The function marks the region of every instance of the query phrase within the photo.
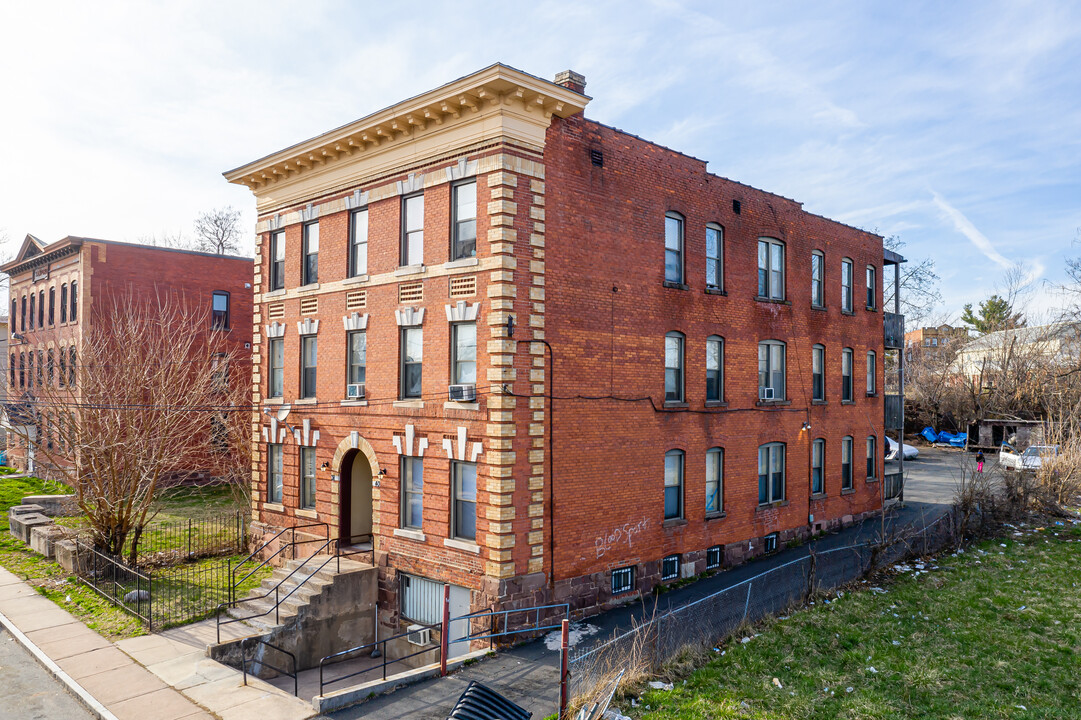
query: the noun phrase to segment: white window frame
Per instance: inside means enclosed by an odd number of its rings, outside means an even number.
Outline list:
[[[270,233],[270,244],[269,291],[285,289],[285,265],[286,237],[284,229]]]
[[[780,300],[785,300],[785,243],[775,238],[761,236],[758,240],[758,297],[763,299]],[[776,267],[779,261],[780,268]]]
[[[477,498],[477,464],[461,461],[452,461],[451,466],[452,499],[451,514],[451,538],[472,542],[476,542]],[[467,532],[463,533],[462,524],[463,513],[471,511],[465,505],[471,505],[472,521],[472,535]],[[468,484],[464,482],[470,473],[472,477],[472,495],[463,487]]]
[[[772,388],[774,392],[773,402],[786,400],[786,345],[783,341],[771,340],[759,341],[758,359],[759,363],[758,375],[759,379],[759,386],[758,395],[759,401],[764,401],[764,388]],[[775,366],[779,356],[780,366],[779,371]],[[776,383],[780,375],[780,382]]]
[[[317,397],[318,369],[318,341],[316,335],[302,335],[301,340],[301,349],[300,398],[305,399]],[[310,341],[311,347],[311,363],[309,366],[306,351]],[[311,369],[311,378],[309,382],[307,371]]]
[[[706,403],[723,403],[725,398],[724,385],[724,338],[713,334],[706,339]],[[710,373],[716,373],[715,387],[716,391],[716,397],[710,397]]]
[[[424,478],[423,457],[402,455],[399,462],[400,476],[400,527],[404,529],[423,530],[424,510]],[[411,524],[411,519],[408,510],[415,495],[419,499],[420,515],[419,524]],[[414,488],[416,476],[419,472],[420,478],[419,487]]]
[[[423,391],[423,332],[421,327],[417,326],[401,327],[400,340],[400,388],[399,399],[418,399],[422,397]],[[407,394],[407,381],[408,369],[413,366],[419,366],[421,378],[420,387],[416,393]],[[407,349],[410,335],[414,333],[419,334],[420,341],[416,343],[420,353],[417,357],[413,358],[413,362],[408,362]]]
[[[414,266],[423,265],[424,257],[424,193],[420,192],[404,196],[401,201],[401,223],[400,266]],[[411,225],[412,221],[418,214],[420,218],[419,226]]]
[[[665,213],[664,238],[664,282],[680,285],[684,284],[685,272],[684,254],[685,242],[685,219],[683,215],[674,211]],[[675,257],[675,268],[679,277],[674,277],[670,274],[669,257]],[[671,236],[674,227],[676,238]]]
[[[852,436],[846,436],[842,439],[841,452],[842,456],[841,463],[841,486],[842,490],[850,490],[854,488],[853,473],[853,453],[854,449]]]
[[[842,384],[842,402],[854,402],[853,369],[854,354],[852,348],[844,348],[842,351],[842,370],[841,374]]]
[[[720,447],[715,447],[708,450],[706,454],[705,495],[706,499],[705,510],[707,516],[718,515],[724,512],[724,449]]]
[[[267,443],[267,502],[279,504],[283,502],[283,445],[279,443]]]
[[[664,402],[685,402],[685,347],[686,343],[684,334],[677,331],[672,331],[665,334],[664,358],[665,368],[665,387]],[[675,392],[671,394],[670,389],[670,373],[674,373]]]
[[[302,224],[302,278],[301,285],[304,286],[318,283],[318,264],[320,231],[319,220]],[[314,262],[309,261],[314,257]]]
[[[867,474],[867,480],[872,481],[877,480],[877,437],[873,435],[867,436],[866,445],[867,457],[866,455],[868,473]]]
[[[786,445],[782,442],[770,442],[758,447],[759,505],[761,506],[784,501],[786,493]],[[775,480],[779,471],[780,477],[780,491],[778,494]]]
[[[684,518],[684,488],[685,466],[685,454],[683,450],[674,449],[665,452],[664,477],[664,520],[675,520]],[[677,502],[676,514],[670,516],[668,508],[669,488],[674,488]]]
[[[853,263],[851,259],[843,257],[841,267],[842,312],[853,313]]]
[[[367,339],[365,330],[355,330],[346,333],[347,345],[347,384],[361,383],[362,384],[366,382],[366,367]],[[360,344],[359,353],[354,349],[354,337],[359,337],[363,340]],[[357,362],[357,355],[359,354],[359,362]],[[355,372],[358,368],[360,372]]]
[[[475,385],[477,381],[477,330],[475,322],[452,323],[451,330],[451,375],[454,384],[470,384]],[[472,344],[472,357],[463,357],[462,353],[463,347],[459,341],[459,337],[463,330],[471,330],[473,335]],[[465,349],[471,347],[466,344]]]
[[[349,277],[365,276],[368,272],[368,242],[369,220],[368,207],[352,210],[350,217]]]
[[[877,390],[877,357],[875,351],[868,351],[866,358],[867,365],[866,384],[866,394],[872,396],[876,394]]]
[[[452,214],[451,261],[465,258],[476,257],[477,237],[476,229],[477,215],[477,183],[475,178],[457,183],[452,186],[451,210]],[[460,196],[463,190],[472,187],[473,199],[473,213],[471,217],[460,215],[461,207]],[[472,222],[472,252],[468,251],[463,245],[463,236],[468,234],[468,226]],[[464,243],[468,244],[468,239]]]
[[[316,505],[317,484],[316,465],[316,448],[312,446],[300,446],[299,451],[299,467],[300,489],[299,507],[303,509],[314,509]]]
[[[724,227],[717,223],[711,222],[706,224],[706,287],[713,290],[724,290]],[[714,251],[711,255],[711,234],[716,234],[716,241]],[[711,270],[713,275],[713,282],[709,282]]]
[[[815,344],[812,348],[812,401],[825,402],[826,398],[825,367],[825,346],[821,344]]]
[[[875,310],[877,307],[877,267],[872,265],[866,265],[866,279],[867,301],[866,308],[869,310]]]
[[[821,495],[825,493],[825,468],[826,442],[824,438],[816,438],[812,444],[811,489],[811,495]],[[818,487],[816,490],[816,478]]]
[[[811,275],[812,282],[811,289],[811,306],[820,308],[825,307],[824,297],[825,277],[824,279],[825,261],[825,257],[822,251],[816,250],[812,252]]]
[[[716,569],[721,567],[723,556],[722,546],[718,545],[710,546],[706,551],[706,569],[709,570]]]
[[[267,398],[278,398],[283,397],[284,389],[284,367],[285,363],[284,350],[284,338],[268,338],[268,379]],[[275,357],[277,349],[277,360]]]

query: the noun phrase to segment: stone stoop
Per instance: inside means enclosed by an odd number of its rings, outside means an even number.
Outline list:
[[[317,555],[309,558],[288,561],[227,613],[255,630],[248,642],[248,656],[256,661],[248,670],[259,677],[269,677],[275,674],[258,661],[265,657],[267,663],[289,669],[290,661],[274,650],[252,642],[257,638],[293,653],[300,670],[316,667],[323,656],[373,641],[375,634],[375,608],[377,597],[377,574],[374,566],[346,558],[332,559],[320,570],[328,555]],[[207,647],[208,656],[223,663],[239,668],[241,664],[241,639],[237,638]],[[282,601],[275,616],[275,587]]]

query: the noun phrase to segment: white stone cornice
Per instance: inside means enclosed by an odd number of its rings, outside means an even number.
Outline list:
[[[267,338],[280,338],[284,336],[286,327],[284,323],[274,322],[265,326],[265,333]]]
[[[418,326],[422,325],[424,316],[424,308],[405,307],[395,311],[396,322],[398,326],[403,327]]]
[[[297,322],[298,333],[301,335],[310,335],[318,333],[319,320],[314,318],[309,318]]]
[[[355,312],[342,318],[345,331],[357,331],[366,330],[369,315],[368,313],[360,314]]]
[[[449,322],[470,322],[476,320],[480,305],[480,303],[469,304],[460,300],[454,305],[445,305],[446,315]]]

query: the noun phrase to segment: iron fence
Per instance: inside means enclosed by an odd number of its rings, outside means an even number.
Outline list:
[[[883,545],[871,541],[815,552],[779,565],[725,589],[652,618],[601,643],[572,650],[569,657],[571,697],[588,698],[611,683],[611,678],[632,664],[647,672],[654,671],[689,647],[711,646],[730,636],[747,623],[753,623],[769,615],[781,613],[804,602],[816,592],[833,589],[859,579],[872,569],[895,563],[914,552],[925,552],[944,543],[954,534],[953,515],[948,513],[921,529]]]
[[[230,512],[211,514],[186,519],[152,520],[140,532],[129,535],[122,556],[128,558],[133,542],[137,549],[137,564],[141,566],[165,566],[199,558],[240,554],[246,551],[247,514],[242,509]],[[76,530],[83,543],[92,543],[91,529],[83,527]]]

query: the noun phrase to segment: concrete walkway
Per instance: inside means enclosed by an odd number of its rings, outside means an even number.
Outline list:
[[[214,626],[208,621],[172,631],[127,639],[112,644],[8,571],[0,567],[0,624],[97,717],[107,720],[301,720],[315,716],[312,706],[252,677],[245,686],[240,672],[206,658],[205,646],[213,640]]]

